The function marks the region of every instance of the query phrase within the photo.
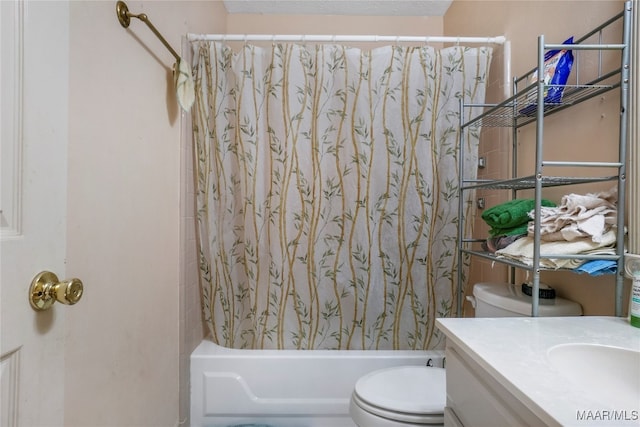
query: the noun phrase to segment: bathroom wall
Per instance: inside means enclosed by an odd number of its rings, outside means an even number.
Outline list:
[[[247,33],[260,34],[316,34],[397,35],[441,35],[443,30],[443,17],[412,17],[356,16],[314,15],[301,15],[297,16],[281,15],[230,14],[227,20],[227,32],[232,33],[243,34]],[[376,45],[371,43],[349,43],[351,45],[363,48],[369,48]]]
[[[191,351],[183,340],[187,328],[181,298],[187,291],[179,275],[180,243],[180,189],[181,177],[180,114],[173,94],[171,69],[174,59],[143,22],[133,19],[129,29],[122,28],[116,18],[115,1],[70,1],[70,58],[67,274],[83,279],[85,291],[82,301],[67,311],[65,386],[65,426],[175,426],[184,420],[186,403],[179,407],[179,392],[188,403],[188,370],[183,362]],[[174,1],[127,1],[132,13],[145,13],[176,50],[180,51],[181,37],[189,31],[201,32],[224,28],[224,9],[220,2]],[[52,173],[64,173],[53,166]]]
[[[545,33],[546,40],[559,43],[571,35],[580,36],[622,10],[623,1],[535,1],[527,2],[505,1],[465,1],[455,0],[445,16],[444,23],[444,35],[462,34],[467,35],[504,34],[511,43],[512,65],[511,76],[521,75],[534,67],[537,59],[537,36]],[[613,91],[548,119],[545,123],[545,139],[560,142],[546,145],[545,157],[566,160],[589,160],[616,161],[613,157],[617,152],[619,98]],[[542,281],[555,287],[560,295],[580,302],[587,315],[614,315],[614,284],[612,278],[594,278],[589,276],[555,272],[543,274]],[[499,174],[509,170],[510,152],[510,130],[484,129],[480,155],[487,156],[488,169],[480,172],[488,175]],[[527,126],[518,131],[519,155],[518,169],[522,174],[531,173],[535,154],[533,150],[535,126]],[[507,278],[505,268],[492,266],[490,261],[473,260],[470,283]],[[544,196],[557,201],[567,192],[583,193],[600,191],[610,188],[612,183],[597,185],[545,190]],[[507,196],[493,192],[479,195],[487,197],[487,206],[491,206]],[[488,101],[499,99],[504,88],[495,85],[489,90]],[[481,218],[477,223],[479,229],[487,229]],[[472,315],[472,309],[467,306],[466,315]]]

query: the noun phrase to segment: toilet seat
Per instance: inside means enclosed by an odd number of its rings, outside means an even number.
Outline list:
[[[423,366],[403,366],[384,369],[372,372],[359,379],[355,386],[352,396],[352,406],[371,415],[399,422],[417,425],[442,424],[446,397],[445,369],[441,368],[435,368]]]

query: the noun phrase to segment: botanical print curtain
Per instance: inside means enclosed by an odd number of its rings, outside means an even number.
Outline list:
[[[428,349],[442,346],[434,325],[436,317],[451,316],[456,304],[459,100],[482,103],[491,55],[490,48],[445,48],[389,46],[368,51],[337,45],[276,44],[267,48],[246,45],[237,52],[217,42],[194,43],[196,102],[192,110],[197,188],[197,214],[204,313],[214,342],[233,348],[352,349]],[[470,170],[464,176],[475,176],[477,134],[467,137]]]

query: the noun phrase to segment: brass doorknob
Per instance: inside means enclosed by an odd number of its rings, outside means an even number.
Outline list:
[[[29,298],[32,308],[37,311],[41,311],[49,309],[56,301],[68,305],[73,305],[79,301],[83,292],[83,284],[79,279],[74,278],[63,281],[59,281],[58,277],[54,273],[47,271],[43,271],[33,278],[29,291]]]

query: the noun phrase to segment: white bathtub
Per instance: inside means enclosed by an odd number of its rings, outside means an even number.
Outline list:
[[[281,427],[354,427],[348,413],[350,395],[357,379],[368,372],[386,367],[404,365],[431,365],[442,367],[444,351],[370,351],[348,350],[237,350],[221,347],[209,341],[203,341],[191,354],[191,426],[223,427],[239,425]]]

